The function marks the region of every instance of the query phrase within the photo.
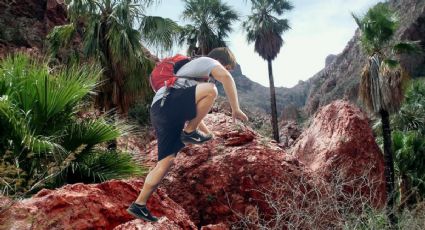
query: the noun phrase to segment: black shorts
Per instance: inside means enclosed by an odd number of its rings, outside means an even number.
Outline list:
[[[195,95],[196,85],[191,87],[178,89],[170,88],[170,92],[165,101],[163,106],[161,108],[161,99],[154,103],[150,111],[151,122],[155,130],[158,142],[158,161],[159,161],[172,154],[176,154],[185,146],[180,137],[182,131],[184,127],[185,122],[191,120],[196,117],[196,106]]]

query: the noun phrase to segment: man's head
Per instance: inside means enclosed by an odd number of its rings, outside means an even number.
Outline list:
[[[207,56],[214,59],[218,61],[228,70],[233,70],[236,65],[236,60],[233,54],[228,47],[220,47],[212,50]]]

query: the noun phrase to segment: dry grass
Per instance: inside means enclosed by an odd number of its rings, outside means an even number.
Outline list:
[[[240,220],[236,223],[232,223],[232,229],[262,229],[266,230],[295,229],[385,229],[389,228],[389,224],[385,211],[385,207],[373,208],[373,204],[377,196],[371,189],[363,189],[366,187],[371,188],[376,187],[376,183],[381,183],[378,181],[370,181],[369,172],[363,175],[353,179],[345,179],[341,175],[335,174],[334,179],[328,183],[306,176],[297,182],[289,181],[277,181],[272,188],[255,190],[262,194],[263,201],[267,203],[270,208],[269,215],[265,215],[258,207],[252,208],[242,213],[233,210]],[[425,204],[421,204],[414,210],[406,210],[399,215],[399,229],[425,229]]]

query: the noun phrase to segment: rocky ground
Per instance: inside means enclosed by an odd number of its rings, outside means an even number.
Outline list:
[[[124,210],[136,197],[143,183],[143,178],[136,178],[128,180],[114,180],[92,185],[78,184],[68,185],[55,190],[43,190],[31,198],[13,202],[4,198],[0,200],[1,206],[11,205],[7,212],[2,213],[0,217],[2,229],[227,229],[236,225],[242,216],[254,216],[272,220],[276,211],[264,194],[272,196],[272,201],[284,198],[283,213],[295,205],[302,204],[300,196],[311,204],[321,204],[324,199],[333,202],[346,202],[355,195],[368,200],[371,194],[370,204],[381,208],[385,200],[384,168],[382,155],[375,142],[366,117],[359,109],[345,101],[337,101],[324,107],[317,113],[308,129],[304,131],[292,148],[285,150],[242,124],[233,124],[230,117],[221,113],[214,113],[207,116],[206,122],[215,134],[215,139],[203,145],[193,145],[185,147],[177,156],[176,163],[148,204],[154,214],[161,217],[159,222],[153,224],[134,219]],[[125,143],[141,164],[154,167],[156,159],[156,140],[146,145],[138,145],[134,140]],[[320,222],[330,226],[340,215],[336,212],[327,209],[327,212],[313,214]],[[332,183],[338,180],[345,181],[339,197],[333,196]],[[310,196],[311,188],[315,188],[321,192],[322,196]],[[363,184],[357,178],[374,183]],[[311,209],[310,205],[302,209]]]

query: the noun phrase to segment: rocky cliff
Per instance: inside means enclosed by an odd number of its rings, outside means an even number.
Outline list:
[[[67,21],[66,7],[63,0],[22,0],[18,1],[12,0],[0,0],[0,57],[4,55],[18,50],[33,53],[40,53],[44,45],[44,41],[47,34],[54,26],[65,24]]]
[[[241,104],[248,108],[252,111],[259,111],[263,112],[270,113],[270,92],[268,87],[265,87],[258,83],[251,81],[248,77],[243,74],[241,65],[237,65],[235,69],[231,72],[237,86],[239,99]],[[278,87],[276,89],[276,94],[277,106],[279,114],[288,107],[295,106],[298,108],[303,107],[305,103],[305,99],[308,95],[309,83],[301,81],[298,85],[292,88]],[[218,84],[218,88],[220,95],[225,96],[224,90],[221,85]]]
[[[319,107],[326,105],[335,100],[345,98],[357,104],[359,77],[366,60],[366,55],[362,52],[359,41],[359,31],[356,31],[354,36],[347,44],[345,48],[340,54],[336,55],[331,54],[326,59],[326,65],[323,69],[306,81],[302,81],[292,88],[276,88],[277,105],[279,113],[284,114],[287,107],[295,106],[305,111],[308,116],[313,115]],[[425,48],[425,1],[421,0],[390,0],[389,3],[392,8],[396,10],[400,19],[400,25],[395,38],[405,40],[420,41],[421,46]],[[246,103],[252,106],[260,108],[264,111],[270,111],[269,89],[263,86],[251,81],[237,68],[233,74],[240,93],[241,101]],[[409,72],[412,77],[418,77],[425,76],[425,54],[419,55],[402,55],[402,66]]]
[[[2,207],[11,205],[6,212],[0,212],[0,229],[11,227],[15,229],[101,229],[216,229],[226,229],[239,226],[241,219],[248,218],[254,224],[260,220],[267,221],[280,227],[298,224],[305,228],[335,228],[342,217],[341,207],[352,211],[364,204],[381,207],[385,204],[384,164],[381,152],[375,142],[366,117],[358,108],[345,101],[337,101],[319,110],[310,127],[302,134],[293,148],[286,151],[242,124],[233,124],[229,116],[220,113],[208,114],[206,122],[216,136],[214,140],[202,145],[189,145],[180,152],[172,169],[148,204],[153,213],[161,217],[158,223],[148,223],[134,219],[125,212],[125,208],[135,199],[144,181],[138,179],[119,181],[115,180],[95,185],[73,184],[54,190],[43,190],[31,198],[13,202],[6,199],[0,199]],[[128,143],[136,157],[145,165],[154,167],[156,160],[156,140],[145,146],[137,146],[137,142]],[[280,223],[274,218],[278,215],[284,215]]]
[[[358,29],[352,39],[351,39],[341,54],[337,55],[332,62],[309,80],[311,85],[305,105],[305,110],[310,116],[321,106],[328,104],[334,100],[342,98],[346,98],[353,102],[357,102],[359,78],[367,57],[363,52],[361,48],[359,39],[360,35]],[[396,39],[403,40],[420,41],[420,46],[425,47],[425,2],[421,0],[393,0],[388,2],[392,8],[395,9],[400,19],[400,26],[396,34]],[[403,55],[401,59],[402,65],[409,73],[413,77],[420,77],[425,75],[425,57],[422,53],[417,55]]]

